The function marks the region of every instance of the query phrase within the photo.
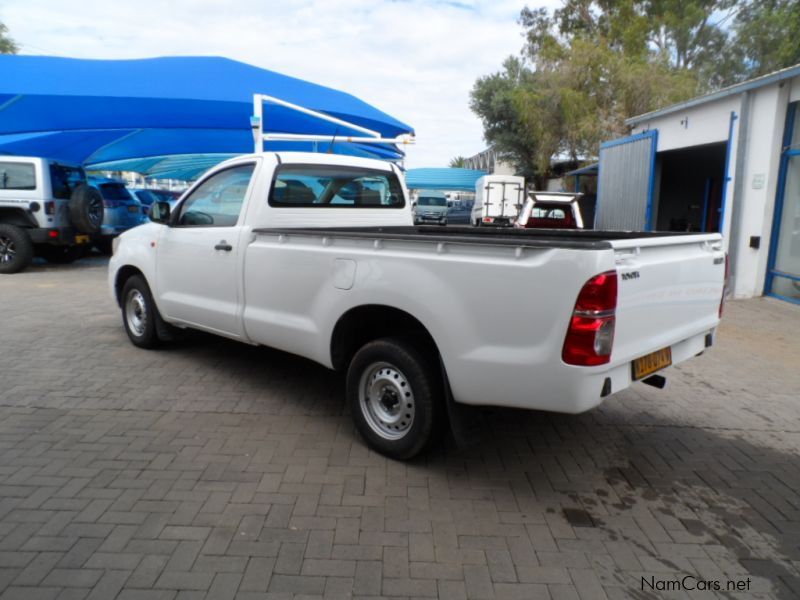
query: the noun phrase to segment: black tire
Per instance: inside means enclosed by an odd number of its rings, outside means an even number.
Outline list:
[[[19,272],[26,268],[32,263],[34,255],[34,247],[31,238],[24,229],[16,226],[4,224],[0,224],[0,274],[11,274]]]
[[[77,230],[83,233],[90,234],[94,234],[99,232],[104,218],[104,208],[102,196],[97,189],[88,185],[82,184],[77,187],[73,192],[70,198],[68,207],[69,211],[70,221]]]
[[[152,297],[149,287],[143,277],[134,274],[124,282],[120,299],[121,301],[122,319],[127,334],[131,342],[140,348],[151,349],[158,347],[161,341],[158,335],[157,321],[161,319]]]
[[[40,248],[37,254],[48,262],[54,264],[69,264],[80,258],[85,257],[85,252],[84,248],[77,246],[45,246]]]
[[[400,460],[409,459],[419,454],[437,439],[444,413],[443,395],[441,377],[435,352],[423,350],[421,345],[397,338],[383,338],[365,344],[353,357],[347,373],[346,392],[347,401],[357,429],[370,447],[383,455]]]

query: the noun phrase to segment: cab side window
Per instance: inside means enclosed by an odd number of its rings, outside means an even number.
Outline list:
[[[33,164],[29,164],[14,162],[0,162],[0,189],[17,190],[36,190],[36,185],[35,170]]]
[[[187,197],[181,204],[177,225],[189,227],[227,227],[236,225],[240,214],[247,191],[256,165],[251,164],[237,166],[226,169],[213,175],[206,180]]]

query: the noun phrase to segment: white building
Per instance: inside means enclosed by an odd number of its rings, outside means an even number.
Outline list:
[[[731,289],[734,297],[743,298],[767,294],[800,303],[800,65],[796,66],[628,120],[633,136],[601,144],[596,228],[686,231],[722,231],[731,261]]]

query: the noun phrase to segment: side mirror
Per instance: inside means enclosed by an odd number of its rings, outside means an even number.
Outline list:
[[[150,210],[150,220],[157,223],[166,224],[169,222],[171,210],[169,203],[162,201],[157,201],[152,204]]]

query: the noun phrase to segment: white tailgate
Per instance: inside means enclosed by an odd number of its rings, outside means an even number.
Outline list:
[[[712,329],[718,324],[718,312],[724,284],[725,259],[720,236],[716,234],[699,234],[690,236],[681,236],[613,241],[618,275],[618,298],[615,334],[611,362],[618,364],[671,345],[679,341]]]

